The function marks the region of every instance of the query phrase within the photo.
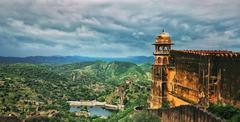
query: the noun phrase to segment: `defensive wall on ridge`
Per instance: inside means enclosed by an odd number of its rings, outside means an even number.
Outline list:
[[[214,115],[199,107],[191,105],[183,105],[181,106],[165,109],[148,109],[148,111],[158,115],[161,117],[161,121],[164,122],[222,122],[226,121]]]

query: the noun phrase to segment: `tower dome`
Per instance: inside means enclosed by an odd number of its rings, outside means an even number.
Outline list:
[[[170,35],[167,33],[163,31],[162,33],[157,36],[156,40],[156,44],[172,44],[171,41]]]

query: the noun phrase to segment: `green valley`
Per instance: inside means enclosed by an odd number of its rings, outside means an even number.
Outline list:
[[[137,65],[129,62],[117,62],[119,61],[109,62],[96,61],[92,62],[85,62],[69,64],[0,64],[0,115],[9,115],[16,116],[22,120],[31,121],[43,120],[48,121],[92,121],[123,120],[127,117],[127,113],[131,113],[135,106],[143,106],[147,105],[147,99],[149,94],[151,81],[150,80],[150,65],[146,63],[146,64]],[[119,89],[122,89],[123,99],[123,104],[125,105],[125,109],[114,113],[106,119],[102,119],[98,117],[79,117],[74,114],[69,112],[70,107],[67,101],[91,100],[95,100],[115,105],[119,104]]]

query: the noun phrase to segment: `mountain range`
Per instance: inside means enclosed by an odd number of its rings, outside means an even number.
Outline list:
[[[137,64],[140,64],[148,62],[153,62],[154,57],[152,56],[133,56],[117,58],[96,57],[92,57],[76,56],[38,56],[20,57],[6,57],[0,56],[0,63],[5,64],[23,63],[40,64],[64,64],[81,62],[92,61],[107,61],[105,62],[118,61],[129,62]]]

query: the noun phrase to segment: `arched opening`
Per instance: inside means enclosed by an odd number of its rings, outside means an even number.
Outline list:
[[[164,57],[163,60],[163,64],[167,64],[167,57]]]
[[[158,57],[157,62],[158,63],[160,64],[161,63],[161,59],[162,58]]]

